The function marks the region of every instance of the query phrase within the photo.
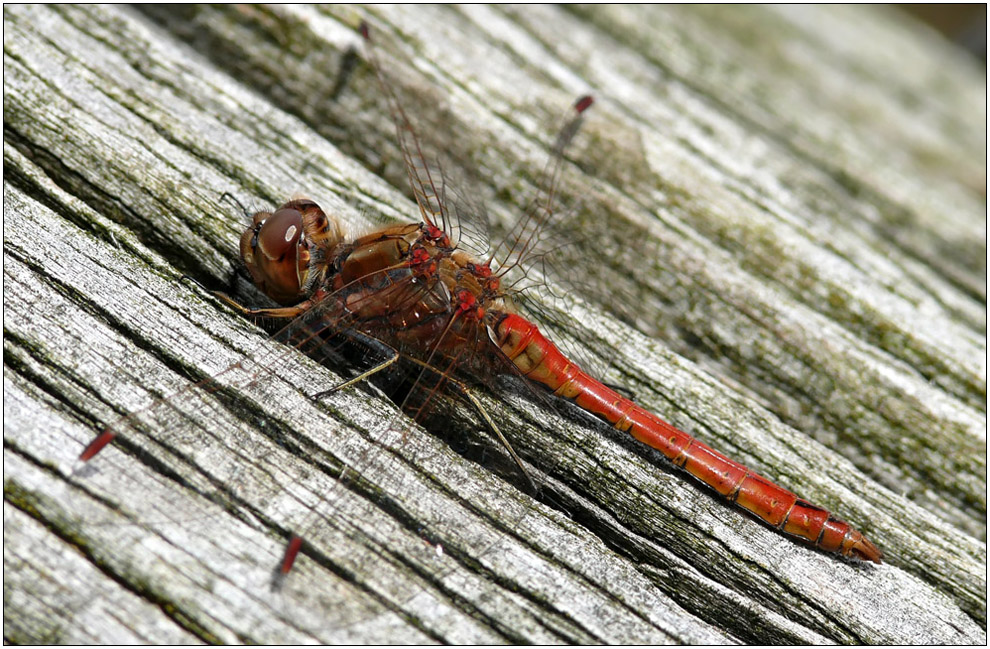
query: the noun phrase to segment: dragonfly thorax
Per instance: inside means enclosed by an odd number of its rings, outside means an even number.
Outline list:
[[[488,344],[485,321],[486,307],[495,304],[497,282],[487,265],[477,262],[453,247],[443,231],[429,224],[406,224],[386,227],[369,233],[338,249],[328,265],[332,269],[326,277],[327,291],[337,296],[337,302],[347,313],[354,327],[423,360],[443,352],[447,346],[461,347],[466,344],[479,351]]]
[[[242,258],[257,287],[276,302],[310,309],[319,303],[321,314],[378,339],[424,361],[447,349],[467,346],[481,352],[492,346],[487,329],[493,310],[505,308],[498,277],[485,265],[456,248],[442,229],[425,223],[385,226],[345,243],[316,203],[302,198],[285,204],[275,211],[255,214],[253,224],[241,238]]]

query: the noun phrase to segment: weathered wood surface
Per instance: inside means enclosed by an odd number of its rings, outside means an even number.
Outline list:
[[[9,642],[745,642],[982,643],[986,641],[986,347],[985,74],[924,30],[892,14],[864,8],[388,8],[175,8],[143,14],[130,9],[6,6],[4,16],[4,637]],[[517,397],[484,399],[544,487],[540,504],[425,431],[411,429],[396,451],[374,438],[394,416],[394,405],[358,389],[315,404],[306,395],[337,380],[330,371],[288,354],[276,377],[195,399],[198,421],[120,440],[84,469],[73,459],[103,425],[224,369],[262,345],[264,334],[179,277],[185,272],[218,289],[231,277],[242,216],[219,196],[229,191],[250,206],[272,206],[299,191],[358,227],[377,220],[414,218],[381,94],[360,54],[345,83],[337,84],[361,16],[375,24],[391,72],[415,115],[446,125],[426,139],[472,167],[497,233],[527,199],[550,142],[546,126],[575,95],[590,90],[599,100],[573,150],[561,195],[583,228],[570,250],[609,290],[590,291],[573,308],[574,334],[615,350],[609,376],[673,422],[862,528],[888,555],[883,567],[850,564],[790,541],[716,500],[656,459],[593,424]],[[308,549],[280,591],[268,587],[288,532],[307,529]],[[310,505],[333,497],[318,524],[304,528]],[[608,294],[637,300],[635,314]]]

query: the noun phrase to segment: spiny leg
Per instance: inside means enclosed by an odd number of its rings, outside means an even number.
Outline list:
[[[463,396],[470,402],[485,421],[489,428],[496,436],[512,458],[519,468],[529,484],[531,491],[536,492],[536,485],[526,468],[512,446],[496,424],[494,422],[480,402],[470,389],[466,386],[458,381],[451,381],[452,385],[456,386]]]
[[[246,307],[227,295],[221,292],[213,291],[212,295],[245,316],[254,317],[263,317],[277,319],[292,319],[309,310],[312,305],[311,301],[307,300],[291,307],[263,308],[258,308]]]
[[[390,367],[396,363],[401,356],[397,350],[381,340],[352,329],[339,332],[345,337],[372,350],[379,352],[383,356],[387,356],[386,360],[359,375],[330,388],[313,395],[313,399],[321,399],[369,378],[375,374]]]
[[[410,357],[409,360],[431,372],[441,375],[444,381],[458,391],[474,408],[507,451],[519,468],[529,484],[531,490],[536,492],[536,485],[523,463],[507,439],[489,415],[484,407],[471,390],[462,381],[445,376],[437,369],[425,362]]]
[[[308,310],[312,305],[311,301],[307,300],[291,307],[265,308],[254,308],[244,306],[226,294],[218,291],[213,291],[209,289],[196,279],[188,275],[182,275],[179,281],[189,281],[245,316],[258,317],[266,317],[276,319],[292,319]]]

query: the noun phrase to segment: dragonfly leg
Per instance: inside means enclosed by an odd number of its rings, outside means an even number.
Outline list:
[[[307,300],[291,307],[267,308],[256,308],[246,307],[224,293],[217,291],[211,291],[200,282],[191,276],[183,275],[179,281],[189,281],[245,316],[260,317],[266,317],[278,319],[289,319],[294,318],[306,311],[312,306],[312,302]]]
[[[536,491],[536,484],[512,446],[470,388],[459,380],[444,376],[445,383],[457,390],[461,396],[469,402],[483,419],[488,427],[507,451],[529,483],[531,490]],[[434,373],[444,374],[437,369],[425,362],[410,357],[409,360]]]
[[[314,395],[314,399],[321,399],[360,382],[393,365],[398,361],[401,355],[397,350],[380,340],[352,329],[341,332],[341,334],[353,341],[378,352],[383,356],[387,357],[384,361],[359,375]]]
[[[461,393],[474,407],[486,423],[489,428],[496,436],[517,465],[529,484],[531,489],[535,491],[535,483],[524,465],[512,446],[491,418],[488,413],[470,389],[466,386],[458,381],[450,381],[451,385],[455,386]]]
[[[307,300],[291,307],[265,308],[253,308],[244,306],[224,293],[213,291],[212,293],[215,297],[236,310],[245,316],[256,317],[263,317],[279,319],[291,319],[296,317],[308,310],[312,305],[311,301]]]

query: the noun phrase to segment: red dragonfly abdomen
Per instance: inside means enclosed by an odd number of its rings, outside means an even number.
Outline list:
[[[678,466],[725,497],[784,533],[804,539],[822,550],[877,563],[881,563],[882,553],[857,530],[845,522],[835,518],[826,510],[810,503],[707,446],[591,377],[570,361],[538,330],[537,326],[517,314],[505,314],[494,324],[498,346],[526,377],[543,385],[587,411],[662,453]]]

